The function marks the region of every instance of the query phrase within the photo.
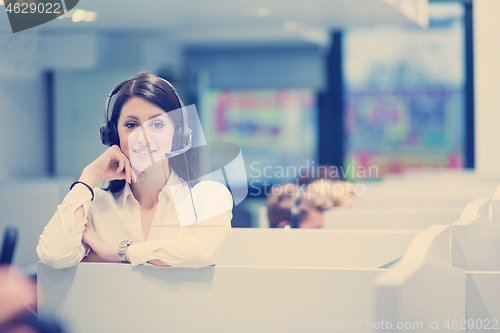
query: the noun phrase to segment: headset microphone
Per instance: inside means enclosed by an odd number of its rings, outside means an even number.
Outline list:
[[[187,133],[189,137],[188,136],[188,141],[186,146],[185,147],[181,149],[176,151],[170,152],[165,153],[165,158],[169,158],[180,155],[192,148],[192,133],[191,129],[188,129]]]
[[[299,208],[302,197],[304,193],[303,189],[302,189],[304,185],[302,185],[298,190],[297,196],[295,200],[294,205],[291,209],[290,228],[298,228],[298,219],[300,211],[300,208]]]

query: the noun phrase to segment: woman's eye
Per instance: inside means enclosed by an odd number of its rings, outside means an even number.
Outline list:
[[[164,126],[165,125],[161,122],[155,122],[151,124],[151,127],[155,129],[162,129]]]
[[[125,126],[126,127],[130,129],[132,129],[138,126],[136,125],[138,124],[132,123],[126,123]]]

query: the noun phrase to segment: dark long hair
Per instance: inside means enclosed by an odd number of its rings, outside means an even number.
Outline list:
[[[127,101],[134,97],[139,97],[159,107],[167,113],[175,126],[173,146],[173,150],[177,150],[182,148],[182,139],[183,123],[183,112],[169,112],[174,110],[178,110],[182,107],[175,93],[166,81],[151,73],[147,72],[142,72],[124,84],[117,96],[113,109],[110,121],[111,121],[116,130],[122,108]],[[199,181],[196,177],[196,149],[192,148],[185,153],[169,158],[169,164],[179,177],[189,181],[189,185],[193,186]],[[106,189],[113,193],[121,191],[125,185],[125,180],[112,180]],[[111,144],[120,146],[118,135],[112,139]]]

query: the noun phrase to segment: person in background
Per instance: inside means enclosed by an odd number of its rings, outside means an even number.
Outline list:
[[[8,265],[2,265],[0,268],[0,333],[31,333],[39,331],[20,321],[23,317],[30,314],[27,307],[35,307],[37,303],[37,296],[36,283],[30,278],[22,274],[14,268]]]
[[[345,182],[338,179],[336,170],[330,166],[319,166],[308,170],[299,176],[295,184],[285,184],[280,187],[280,191],[273,191],[268,197],[266,203],[270,228],[280,228],[289,225],[293,227],[304,228],[322,228],[324,224],[323,219],[323,212],[328,209],[335,207],[350,207],[354,205],[354,187],[352,183]]]

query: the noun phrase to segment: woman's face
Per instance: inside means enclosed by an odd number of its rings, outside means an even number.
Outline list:
[[[172,144],[175,127],[170,118],[165,111],[154,104],[138,97],[133,97],[123,105],[117,126],[121,150],[129,159],[136,174],[140,173],[153,164],[160,161],[165,158],[165,153],[170,152],[172,148]]]

